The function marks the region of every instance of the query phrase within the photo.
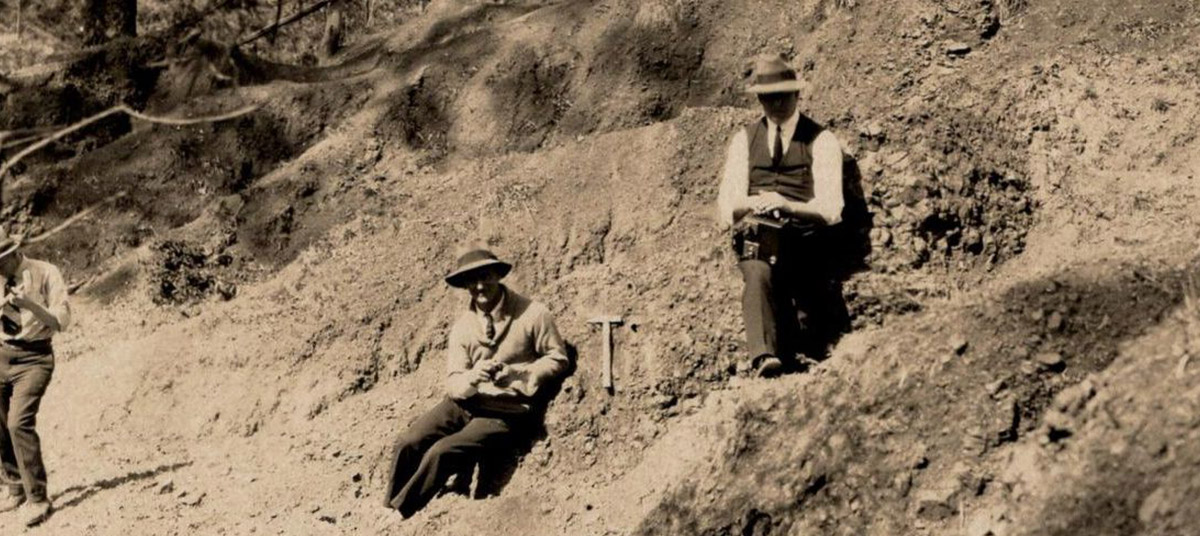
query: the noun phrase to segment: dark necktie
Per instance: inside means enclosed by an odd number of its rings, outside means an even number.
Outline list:
[[[491,341],[495,338],[495,328],[493,318],[490,313],[484,313],[485,321],[486,322],[485,329],[485,335],[488,340]]]
[[[772,158],[772,167],[779,167],[783,156],[782,134],[781,125],[777,125]]]

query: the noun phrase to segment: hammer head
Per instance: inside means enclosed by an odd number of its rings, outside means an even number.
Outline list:
[[[618,315],[601,315],[589,319],[587,323],[598,324],[621,325],[624,321],[622,316]]]

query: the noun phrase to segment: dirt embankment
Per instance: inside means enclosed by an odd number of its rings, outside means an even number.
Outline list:
[[[707,534],[856,533],[1068,533],[1091,526],[1169,533],[1195,519],[1185,502],[1192,449],[1176,439],[1113,453],[1113,437],[1187,437],[1186,405],[1149,386],[1173,362],[1182,389],[1191,386],[1189,338],[1167,358],[1145,361],[1162,343],[1189,331],[1188,312],[1171,313],[1183,298],[1195,236],[1195,119],[1194,6],[1071,9],[1011,2],[820,2],[814,3],[614,2],[513,3],[435,2],[421,16],[351,48],[345,78],[281,81],[216,91],[179,112],[198,113],[258,102],[262,109],[234,122],[180,129],[146,126],[83,156],[31,167],[14,190],[38,225],[61,218],[107,192],[125,188],[132,195],[89,228],[76,228],[49,246],[79,282],[80,325],[62,338],[58,385],[43,413],[61,510],[48,528],[71,531],[348,533]],[[830,125],[857,159],[873,216],[871,269],[846,283],[858,329],[814,372],[767,383],[730,378],[742,350],[737,278],[724,236],[712,225],[716,180],[728,134],[755,116],[741,91],[745,57],[778,49],[792,53],[810,85],[801,105]],[[390,438],[437,398],[445,331],[460,302],[439,280],[460,240],[482,238],[516,262],[511,284],[546,301],[581,360],[549,414],[546,433],[493,501],[443,498],[407,523],[376,507]],[[617,396],[598,388],[600,340],[585,321],[596,313],[621,313],[629,322],[617,332]],[[1132,451],[1136,469],[1097,472]]]
[[[1196,159],[1184,146],[1195,140],[1195,64],[1168,52],[1195,31],[1196,13],[1188,6],[1177,4],[1118,14],[1104,8],[1089,16],[1043,6],[1032,8],[986,48],[987,60],[973,66],[969,56],[954,87],[983,87],[987,104],[976,91],[962,91],[942,102],[969,102],[971,112],[999,105],[1013,120],[995,126],[1026,131],[1001,153],[1024,158],[1037,209],[1024,252],[982,278],[983,287],[950,285],[951,302],[844,341],[821,375],[796,381],[793,391],[750,397],[712,464],[703,464],[641,523],[645,534],[742,532],[1040,534],[1185,534],[1198,511],[1175,498],[1190,491],[1193,419],[1166,416],[1190,414],[1192,401],[1185,395],[1196,382],[1189,366],[1195,310],[1183,302],[1194,298],[1196,220],[1185,207],[1196,201]],[[1031,54],[1026,45],[1052,33],[1064,41],[1050,40]],[[930,118],[954,125],[953,105]],[[1126,77],[1153,80],[1151,86],[1130,86]]]

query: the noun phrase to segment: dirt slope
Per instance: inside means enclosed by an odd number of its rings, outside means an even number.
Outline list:
[[[235,122],[183,129],[146,127],[80,157],[35,165],[11,188],[43,227],[116,188],[131,191],[128,201],[49,246],[76,282],[79,324],[58,341],[59,366],[41,418],[59,513],[37,532],[52,534],[511,534],[970,534],[1181,533],[1194,524],[1195,440],[1195,309],[1180,306],[1196,267],[1196,33],[1200,15],[1189,1],[1127,8],[1120,2],[724,2],[433,2],[424,15],[357,44],[337,75],[314,81],[277,81],[213,93],[178,114],[260,103],[262,110]],[[723,236],[712,226],[716,179],[727,134],[755,116],[740,91],[745,58],[768,49],[791,52],[811,85],[801,104],[831,127],[857,157],[874,215],[872,269],[846,284],[858,328],[814,371],[769,382],[730,378],[741,348],[737,276]],[[460,240],[484,239],[517,263],[510,283],[545,300],[580,355],[579,367],[550,411],[546,432],[496,498],[443,497],[409,522],[377,506],[391,438],[437,398],[446,330],[462,299],[439,282]],[[631,323],[618,331],[617,395],[598,387],[599,338],[585,320],[598,312],[625,314]]]

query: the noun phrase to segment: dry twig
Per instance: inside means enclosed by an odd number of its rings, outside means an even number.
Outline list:
[[[24,19],[23,15],[24,9],[24,0],[17,0],[15,5],[16,15],[16,32],[18,39],[22,37],[24,26]]]
[[[18,238],[13,244],[0,253],[0,257],[7,255],[16,249],[25,245],[34,244],[45,240],[69,227],[96,210],[98,208],[103,205],[125,196],[126,191],[121,191],[93,204],[68,218],[53,228],[34,237],[27,239]]]
[[[41,135],[32,135],[11,139],[4,133],[0,133],[0,151],[35,141],[41,138]]]
[[[1200,286],[1197,282],[1194,273],[1189,271],[1183,284],[1183,328],[1184,344],[1183,353],[1180,357],[1175,370],[1176,377],[1181,378],[1185,377],[1187,373],[1187,368],[1191,359],[1191,353],[1200,341],[1200,302]]]
[[[12,166],[28,155],[70,134],[110,116],[120,113],[124,113],[141,120],[157,124],[180,126],[190,125],[202,123],[223,121],[244,115],[258,109],[257,105],[248,106],[225,114],[193,118],[169,118],[152,116],[141,113],[124,104],[120,104],[57,131],[19,152],[0,166],[0,181]]]
[[[5,138],[26,135],[39,135],[51,132],[59,128],[55,126],[47,126],[45,127],[36,127],[3,131],[0,131],[0,138]]]
[[[256,32],[250,36],[238,42],[237,46],[243,46],[272,33],[296,21],[301,19],[327,5],[335,0],[322,0],[312,5],[303,9],[281,21],[271,25]]]

